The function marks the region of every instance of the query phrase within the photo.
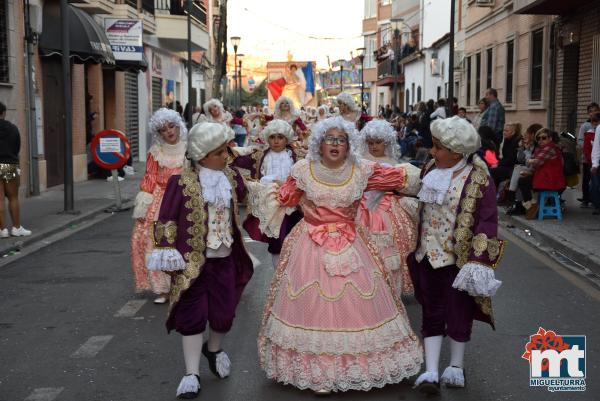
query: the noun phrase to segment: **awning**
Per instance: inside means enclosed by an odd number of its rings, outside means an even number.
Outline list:
[[[119,71],[123,71],[136,72],[141,71],[145,72],[148,67],[148,63],[144,53],[142,53],[142,60],[116,60],[115,70]]]
[[[90,61],[96,63],[115,64],[115,59],[111,49],[110,44],[102,28],[95,22],[93,18],[84,11],[68,4],[69,16],[69,27],[70,57],[77,59],[82,62]],[[62,50],[61,33],[60,2],[56,1],[46,1],[43,10],[43,31],[41,35],[39,44],[40,54],[43,56],[62,55]]]

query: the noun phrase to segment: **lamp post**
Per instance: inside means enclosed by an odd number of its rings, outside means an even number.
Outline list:
[[[446,103],[448,108],[447,112],[447,116],[449,117],[453,116],[454,106],[454,66],[455,34],[455,1],[453,0],[451,2],[450,34],[449,48],[448,83],[448,98]]]
[[[184,117],[187,121],[187,128],[191,130],[192,124],[192,118],[193,112],[192,105],[196,103],[195,98],[192,104],[192,36],[191,20],[192,8],[192,0],[187,0],[187,62],[188,94],[188,102],[187,115]]]
[[[234,80],[235,86],[234,90],[233,105],[234,109],[236,108],[236,104],[237,82],[236,78],[237,74],[237,52],[241,38],[237,36],[235,36],[230,38],[232,46],[233,46],[234,50]]]
[[[392,109],[394,110],[397,105],[398,97],[398,64],[399,58],[400,27],[403,23],[403,18],[391,18],[391,25],[393,30],[394,38],[394,53],[393,58],[391,61],[391,66],[393,74],[393,103],[394,107]]]
[[[365,49],[366,48],[362,47],[356,49],[361,65],[361,91],[360,102],[361,112],[363,111],[364,97],[364,65]]]
[[[344,92],[343,91],[343,78],[344,64],[344,60],[340,59],[338,62],[340,66],[340,93]]]
[[[238,91],[238,107],[239,109],[242,105],[242,101],[241,97],[242,91],[242,78],[241,80],[242,74],[242,59],[244,56],[244,54],[238,54],[238,78],[237,76],[238,84],[237,83]]]

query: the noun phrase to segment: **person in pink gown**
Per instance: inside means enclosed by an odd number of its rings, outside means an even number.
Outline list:
[[[393,283],[393,288],[399,295],[412,295],[414,291],[406,261],[408,256],[416,248],[417,230],[417,215],[418,201],[414,198],[405,197],[393,191],[367,191],[361,201],[357,216],[357,223],[366,228],[372,241],[376,246]],[[390,123],[384,120],[372,120],[360,131],[365,150],[364,158],[377,162],[384,166],[397,166],[400,153],[396,132]],[[402,164],[405,169],[413,170],[411,176],[418,177],[420,173],[419,169],[409,164]],[[410,183],[416,192],[421,181],[417,179]]]
[[[391,279],[365,230],[355,224],[356,212],[365,190],[400,191],[407,187],[407,170],[403,168],[384,168],[380,164],[360,159],[358,133],[353,125],[340,117],[333,117],[316,124],[310,138],[307,158],[299,161],[293,166],[290,177],[275,191],[276,205],[270,215],[262,216],[273,226],[282,221],[286,208],[300,205],[305,216],[294,228],[285,240],[266,303],[258,340],[260,366],[264,369],[268,378],[303,389],[310,389],[320,395],[334,391],[367,390],[398,382],[417,373],[422,363],[422,350],[420,342],[410,326],[404,305],[392,289]]]
[[[158,214],[168,180],[172,175],[180,173],[184,165],[186,144],[185,140],[187,132],[185,125],[180,115],[174,110],[162,108],[153,114],[148,125],[153,137],[154,142],[148,152],[145,174],[140,185],[140,191],[136,197],[133,216],[135,220],[131,244],[131,256],[135,288],[136,292],[150,291],[159,296],[153,301],[158,304],[163,304],[167,302],[170,289],[170,278],[166,273],[159,271],[149,271],[146,267],[146,257],[154,250],[152,230]]]

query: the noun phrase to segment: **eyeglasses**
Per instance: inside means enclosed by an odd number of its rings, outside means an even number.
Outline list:
[[[549,137],[545,135],[541,135],[539,136],[535,139],[539,141],[543,140],[547,140],[548,138]]]
[[[338,145],[343,146],[347,144],[348,142],[347,138],[343,137],[324,136],[324,142],[328,145]]]

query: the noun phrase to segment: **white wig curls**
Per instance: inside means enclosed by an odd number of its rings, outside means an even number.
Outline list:
[[[337,96],[337,100],[338,104],[341,103],[346,104],[351,111],[355,111],[357,112],[360,110],[353,97],[349,94],[345,92],[343,92]]]
[[[266,126],[261,133],[262,139],[266,142],[268,142],[268,139],[271,135],[280,134],[286,137],[288,144],[292,144],[294,137],[294,132],[292,126],[284,120],[275,119],[269,122]]]
[[[293,100],[288,97],[284,96],[280,96],[276,102],[274,108],[274,115],[276,119],[281,119],[281,112],[280,107],[283,102],[289,103],[290,107],[290,114],[293,116],[298,116],[298,112],[295,106]]]
[[[361,139],[365,144],[368,139],[382,140],[385,144],[385,155],[395,160],[398,160],[400,155],[400,148],[398,144],[396,131],[390,123],[384,120],[379,120],[375,119],[368,122],[360,132],[361,136]]]
[[[159,108],[151,117],[149,123],[149,129],[155,142],[164,142],[159,131],[169,123],[175,123],[179,128],[179,132],[180,140],[186,141],[187,129],[185,124],[179,113],[174,110],[166,108]]]
[[[187,145],[187,157],[194,161],[199,161],[205,158],[209,153],[232,140],[235,136],[233,130],[225,124],[207,122],[202,124],[197,124],[191,129]]]
[[[313,161],[320,161],[321,159],[320,149],[325,136],[328,131],[335,128],[347,134],[349,145],[348,154],[347,159],[354,163],[355,163],[361,158],[363,146],[361,142],[359,134],[354,124],[347,121],[342,117],[337,116],[335,117],[331,117],[318,122],[313,126],[309,140],[308,151],[306,159]]]
[[[220,100],[213,98],[204,103],[203,108],[204,112],[206,116],[212,118],[212,116],[210,113],[210,108],[213,106],[217,106],[220,110],[222,116],[224,116],[225,111],[223,105]]]

